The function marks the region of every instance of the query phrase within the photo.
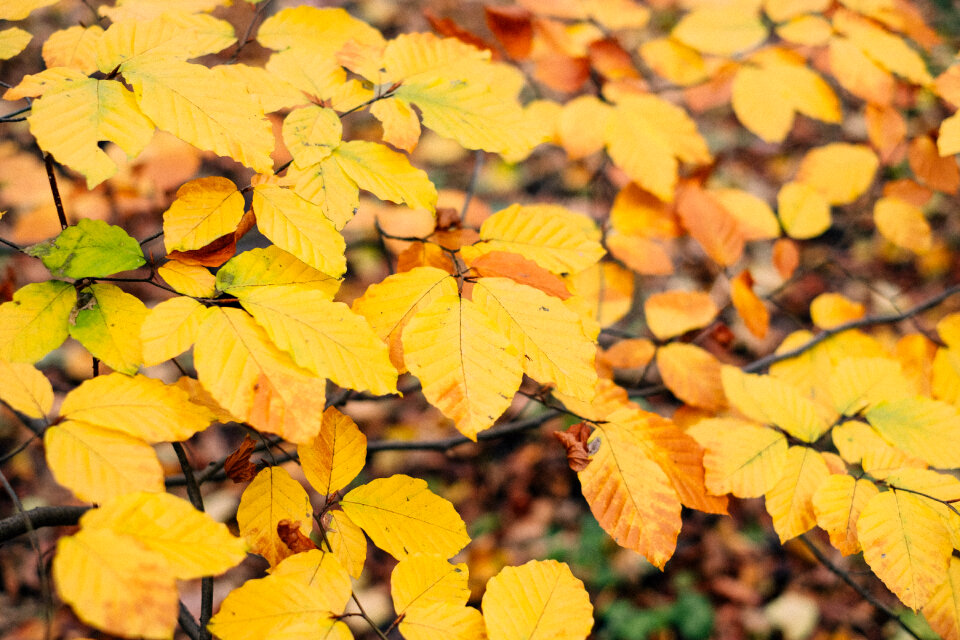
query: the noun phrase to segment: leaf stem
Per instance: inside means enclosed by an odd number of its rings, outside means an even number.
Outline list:
[[[44,153],[44,161],[49,184],[60,223],[62,229],[66,229],[69,225],[66,216],[54,171],[53,157],[48,153]]]

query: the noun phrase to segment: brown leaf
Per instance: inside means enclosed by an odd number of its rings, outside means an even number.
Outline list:
[[[508,252],[493,251],[482,255],[469,264],[481,277],[504,277],[509,278],[519,283],[536,288],[552,296],[565,300],[571,297],[569,290],[562,279],[540,266],[535,262],[519,255]]]
[[[482,50],[488,50],[492,52],[492,59],[496,60],[500,59],[500,54],[492,45],[480,37],[459,25],[450,18],[441,18],[434,13],[429,9],[425,9],[423,14],[433,30],[438,34],[442,36],[455,38],[460,41]]]
[[[459,213],[456,209],[449,207],[438,207],[436,211],[436,230],[442,230],[459,229],[462,225],[462,221]]]
[[[283,519],[278,522],[277,527],[278,536],[293,553],[298,553],[311,550],[318,548],[314,542],[300,531],[300,521],[295,522],[288,519]]]
[[[566,447],[568,463],[572,470],[577,472],[581,471],[587,467],[590,461],[591,452],[589,450],[588,441],[591,431],[584,421],[573,425],[567,431],[556,431],[552,434]]]
[[[172,251],[165,257],[178,260],[187,264],[211,267],[220,267],[235,254],[237,241],[255,225],[255,217],[251,210],[244,214],[237,229],[234,233],[226,234],[199,249],[186,251]]]
[[[413,242],[397,256],[397,265],[396,269],[398,273],[408,271],[419,266],[430,266],[438,268],[453,274],[457,272],[448,254],[436,244],[419,242]]]
[[[533,29],[530,12],[520,7],[484,7],[487,25],[491,31],[503,47],[509,57],[515,60],[523,60],[529,57],[533,43]]]
[[[606,78],[613,80],[618,80],[626,78],[637,78],[638,74],[630,55],[620,44],[616,38],[610,37],[592,42],[588,45],[588,56],[594,69]]]
[[[257,467],[249,460],[255,448],[255,442],[248,434],[237,450],[230,454],[226,459],[224,463],[224,470],[228,477],[235,483],[248,482],[254,478],[258,472]]]

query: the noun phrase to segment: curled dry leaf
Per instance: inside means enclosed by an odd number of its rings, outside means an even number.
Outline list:
[[[587,467],[590,461],[590,454],[588,441],[591,431],[585,422],[581,422],[573,425],[565,431],[556,431],[552,434],[566,447],[568,463],[572,470],[577,472],[581,471]]]
[[[299,521],[294,521],[287,519],[282,519],[277,524],[277,534],[283,542],[294,554],[316,549],[318,548],[315,543],[300,530],[301,524]]]
[[[256,465],[249,461],[255,447],[255,442],[248,434],[239,447],[227,457],[224,463],[224,470],[228,477],[235,483],[249,482],[255,477],[258,472]]]

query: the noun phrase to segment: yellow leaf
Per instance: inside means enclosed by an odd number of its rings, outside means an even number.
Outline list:
[[[441,296],[457,295],[457,282],[445,271],[432,267],[417,267],[409,271],[392,275],[368,287],[364,294],[355,300],[352,306],[353,311],[365,317],[378,337],[387,343],[391,361],[398,371],[405,372],[401,335],[408,322],[424,307]]]
[[[790,237],[801,239],[813,238],[825,232],[831,225],[830,203],[822,194],[813,187],[805,183],[799,182],[788,182],[781,187],[777,195],[778,214],[785,231]]]
[[[325,601],[330,611],[337,615],[343,613],[350,598],[352,586],[349,575],[334,555],[317,549],[291,555],[269,570],[271,575],[293,577],[307,585],[314,587],[324,592]]]
[[[204,266],[189,264],[175,260],[169,260],[157,269],[157,274],[167,282],[174,290],[186,296],[197,297],[212,297],[216,294],[215,277]]]
[[[703,57],[699,52],[671,38],[656,38],[644,42],[640,47],[639,52],[646,64],[659,75],[680,86],[691,86],[705,81],[709,76]]]
[[[71,420],[77,420],[104,428],[122,432],[152,443],[187,439],[210,424],[213,417],[209,409],[190,403],[187,392],[177,387],[140,375],[129,377],[116,372],[87,380],[67,394],[60,409],[61,416]]]
[[[821,16],[808,14],[795,17],[787,22],[776,27],[776,32],[779,37],[788,43],[810,46],[822,46],[828,43],[832,34],[832,28],[830,22]]]
[[[194,350],[194,361],[200,382],[228,412],[260,430],[278,434],[290,442],[299,443],[310,441],[319,431],[325,399],[326,381],[297,366],[290,357],[272,343],[264,330],[246,313],[238,309],[221,308],[209,311],[201,326]]]
[[[764,10],[768,17],[775,22],[779,22],[800,16],[806,13],[814,13],[826,10],[831,4],[831,0],[764,0],[763,4]]]
[[[383,140],[397,148],[411,153],[419,141],[421,133],[420,121],[415,111],[411,108],[410,104],[395,98],[387,98],[375,102],[370,108],[370,113],[380,121],[383,129]]]
[[[708,352],[692,344],[670,343],[658,349],[656,355],[658,369],[667,388],[682,401],[692,406],[718,411],[727,405],[720,379],[720,362]]]
[[[554,382],[560,392],[587,402],[592,398],[597,377],[594,362],[596,346],[584,333],[578,315],[565,307],[560,299],[548,295],[537,289],[517,283],[507,278],[479,278],[473,289],[473,300],[508,338],[521,355],[520,361],[526,374],[542,383]]]
[[[830,380],[831,394],[834,408],[840,415],[853,416],[885,400],[901,399],[915,394],[916,390],[909,380],[903,375],[900,365],[897,361],[886,358],[861,358],[845,358],[835,368]]]
[[[241,586],[230,592],[223,602],[218,613],[210,621],[208,629],[221,640],[262,640],[266,638],[290,640],[297,638],[322,638],[326,640],[348,640],[353,637],[344,623],[335,619],[326,592],[318,587],[307,585],[295,576],[270,575],[261,579],[248,580]]]
[[[55,4],[59,0],[9,0],[0,7],[0,19],[13,21],[20,20],[27,18],[31,12],[37,9]]]
[[[344,488],[354,479],[364,466],[366,457],[366,438],[351,418],[333,407],[329,407],[324,413],[320,432],[311,442],[299,445],[297,449],[300,462],[307,480],[320,494],[326,496]]]
[[[571,211],[558,205],[534,205],[524,206],[515,204],[490,216],[482,224],[479,233],[483,242],[464,249],[465,256],[470,260],[483,253],[502,251],[517,253],[536,262],[542,267],[554,273],[576,273],[584,270],[597,262],[605,253],[599,241],[600,235],[594,222],[586,216]]]
[[[172,638],[178,615],[178,599],[175,578],[163,556],[144,547],[132,538],[106,529],[82,530],[74,535],[60,538],[51,570],[60,598],[69,603],[81,620],[108,633],[128,637],[167,639]]]
[[[137,104],[132,93],[118,81],[87,78],[81,71],[73,71],[70,80],[45,92],[43,96],[34,101],[28,121],[39,146],[53,155],[58,161],[83,174],[89,190],[117,173],[117,165],[99,146],[100,141],[114,141],[130,158],[138,155],[152,138],[154,125]]]
[[[697,50],[707,54],[730,57],[759,45],[768,37],[768,31],[756,10],[751,11],[747,3],[739,3],[745,6],[731,6],[713,7],[706,5],[696,9],[684,16],[671,32],[672,37]]]
[[[906,605],[917,611],[930,600],[938,587],[946,580],[952,548],[950,533],[941,521],[936,511],[921,498],[908,492],[895,490],[881,493],[869,501],[857,521],[858,538],[863,549],[864,560],[889,589]]]
[[[336,278],[346,272],[345,241],[333,224],[325,215],[321,207],[303,198],[292,190],[275,185],[263,184],[255,186],[253,197],[253,209],[256,215],[259,230],[280,248],[292,254],[309,265]]]
[[[262,67],[249,66],[241,63],[226,65],[220,65],[213,68],[214,72],[223,76],[230,82],[245,86],[249,94],[261,107],[265,113],[271,113],[283,109],[288,109],[302,105],[308,102],[308,98],[296,87]]]
[[[302,167],[317,163],[329,156],[342,140],[342,125],[340,119],[333,110],[313,105],[291,111],[284,120],[282,130],[284,142],[293,157],[293,162]]]
[[[955,640],[960,637],[960,558],[951,557],[946,579],[934,592],[930,599],[922,606],[922,613],[936,633],[946,640]]]
[[[208,515],[197,510],[186,501],[166,493],[140,493],[128,493],[101,503],[100,507],[85,513],[80,522],[82,530],[103,529],[134,538],[145,547],[163,556],[176,578],[185,579],[218,575],[240,563],[246,556],[246,546],[242,540],[233,536],[225,525],[215,521]]]
[[[235,232],[244,213],[244,198],[230,179],[216,176],[194,179],[186,183],[178,189],[175,200],[163,216],[164,245],[168,253],[175,250],[184,251],[202,248],[221,237]]]
[[[619,409],[606,417],[607,422],[598,426],[590,440],[600,442],[599,448],[586,468],[578,473],[583,494],[599,524],[620,545],[642,554],[655,566],[662,568],[673,553],[680,528],[681,503],[671,481],[657,463],[648,456],[644,443],[644,420],[632,409]]]
[[[332,101],[347,85],[346,73],[331,55],[290,49],[273,54],[263,67],[272,76],[302,92],[313,96],[322,101]],[[343,105],[333,105],[339,107]]]
[[[238,255],[231,259],[218,270],[216,278],[217,289],[226,293],[240,297],[264,287],[295,285],[302,290],[308,289],[320,291],[330,299],[336,294],[341,281],[317,270],[289,253],[274,245],[263,248],[256,248]]]
[[[955,406],[920,396],[881,402],[866,412],[867,421],[887,440],[909,454],[920,458],[935,467],[952,468],[960,465],[960,423]]]
[[[345,44],[352,40],[361,45],[382,46],[383,38],[375,28],[351,16],[346,10],[339,8],[319,8],[308,6],[299,6],[281,10],[263,22],[257,32],[257,39],[263,46],[276,50],[295,48],[299,51],[318,52],[332,58]]]
[[[937,142],[939,154],[942,156],[952,155],[960,152],[960,113],[957,113],[945,119],[941,123]]]
[[[97,66],[102,73],[109,74],[121,66],[123,72],[145,61],[164,62],[178,62],[217,52],[237,41],[231,23],[206,14],[189,14],[168,12],[162,15],[132,20],[115,21],[97,41]]]
[[[32,418],[43,419],[51,409],[53,404],[53,390],[49,381],[44,374],[28,363],[12,363],[0,358],[0,377],[3,381],[0,391],[0,399],[12,408]]]
[[[431,555],[419,553],[408,556],[400,561],[393,569],[390,580],[393,605],[398,617],[413,609],[421,609],[432,604],[442,602],[462,606],[466,604],[470,596],[470,590],[468,586],[468,569],[466,563],[452,564],[440,555]]]
[[[794,446],[788,449],[781,477],[777,482],[765,495],[765,505],[773,520],[774,527],[782,543],[806,532],[817,524],[813,503],[813,497],[819,488],[830,476],[827,465],[820,453],[810,447]]]
[[[99,13],[104,16],[109,17],[112,22],[118,22],[130,20],[143,20],[159,16],[168,13],[183,13],[188,14],[211,11],[220,6],[229,5],[228,0],[118,0],[115,7],[104,5],[99,8]]]
[[[333,157],[347,176],[356,183],[359,188],[369,191],[382,200],[387,200],[416,209],[435,210],[437,195],[436,188],[430,180],[425,172],[412,166],[406,156],[378,143],[358,140],[352,140],[341,144],[334,150]]]
[[[700,164],[711,162],[712,156],[695,123],[684,110],[654,95],[632,95],[624,98],[617,104],[607,123],[605,138],[608,153],[615,164],[626,172],[629,178],[664,201],[673,201],[679,161]]]
[[[287,471],[280,467],[271,467],[261,470],[243,492],[237,512],[237,522],[240,533],[250,546],[251,551],[265,557],[272,567],[293,553],[277,534],[277,525],[282,519],[300,523],[299,531],[306,535],[310,534],[313,514],[308,495],[301,485],[291,477]]]
[[[332,510],[323,515],[326,537],[332,549],[333,554],[339,559],[341,564],[353,578],[359,579],[362,573],[366,558],[367,542],[362,530],[341,510]]]
[[[826,330],[863,317],[866,310],[862,304],[852,301],[838,293],[824,293],[817,296],[810,304],[810,313],[812,321],[818,326]]]
[[[763,301],[753,290],[753,279],[749,271],[745,270],[730,280],[730,292],[731,302],[748,330],[756,337],[762,339],[766,336],[769,329],[770,315]]]
[[[149,311],[140,329],[143,353],[143,365],[153,366],[177,356],[191,347],[196,339],[207,308],[191,298],[181,296],[160,302]]]
[[[835,446],[842,457],[848,463],[861,465],[865,471],[877,478],[884,478],[892,472],[904,467],[926,467],[925,463],[916,458],[912,458],[899,449],[892,446],[865,423],[858,421],[849,421],[833,428],[831,436]]]
[[[930,225],[921,208],[901,199],[893,197],[882,197],[875,203],[873,213],[875,225],[882,236],[895,245],[921,255],[929,251],[932,246],[932,233]]]
[[[408,610],[399,625],[400,633],[408,640],[474,640],[485,638],[484,619],[480,611],[471,607],[445,602],[435,602],[419,607],[414,607]]]
[[[103,28],[96,25],[85,27],[76,25],[52,33],[43,44],[43,60],[46,64],[48,69],[55,67],[69,67],[87,74],[97,72],[97,44],[103,35]]]
[[[92,502],[100,502],[134,491],[163,492],[163,471],[153,448],[142,440],[120,432],[76,421],[67,420],[47,429],[44,436],[47,463],[57,482],[71,489],[78,498]]]
[[[852,12],[840,9],[833,16],[833,25],[836,30],[844,35],[867,55],[883,68],[904,78],[915,84],[926,85],[934,81],[927,70],[924,59],[900,37],[890,33]]]
[[[851,93],[872,104],[887,105],[892,102],[896,86],[894,77],[868,56],[855,44],[845,37],[835,35],[829,40],[828,57],[831,72],[841,86]]]
[[[952,505],[960,500],[960,480],[948,473],[940,473],[927,469],[905,467],[894,471],[884,479],[888,486],[896,490],[902,490],[913,493],[936,511],[949,532],[954,549],[960,544],[960,515]]]
[[[775,214],[768,204],[762,199],[755,195],[741,189],[725,188],[707,189],[707,195],[716,200],[737,220],[740,231],[745,241],[774,239],[780,236],[780,228]]]
[[[11,27],[0,31],[0,60],[6,60],[14,57],[26,48],[33,36],[28,32],[16,27]]]
[[[224,409],[202,385],[198,380],[185,376],[181,376],[173,384],[188,393],[191,402],[209,409],[214,416],[214,420],[221,423],[236,422],[242,422]]]
[[[516,350],[477,304],[454,295],[443,295],[419,310],[403,331],[402,340],[405,362],[410,371],[420,379],[426,399],[454,422],[459,431],[474,441],[478,432],[490,427],[509,406],[521,382],[522,369]]]
[[[201,149],[232,158],[260,173],[271,172],[273,165],[271,155],[274,145],[274,139],[269,121],[263,115],[262,108],[247,92],[243,85],[232,81],[206,67],[162,57],[141,56],[122,65],[123,76],[132,86],[141,109],[158,127]]]
[[[833,143],[808,151],[801,162],[795,180],[814,188],[832,205],[849,204],[866,192],[873,182],[874,176],[879,165],[879,161],[874,151],[867,146],[847,143]]]
[[[388,478],[377,479],[353,489],[341,499],[340,504],[347,516],[363,530],[377,546],[399,560],[419,552],[438,555],[448,558],[460,551],[470,540],[464,523],[450,502],[430,491],[425,480],[397,474]]]
[[[359,206],[359,190],[355,182],[349,178],[334,158],[327,158],[320,162],[301,169],[294,164],[288,168],[286,178],[293,186],[294,192],[302,198],[320,207],[323,213],[334,225],[339,230],[353,218]]]
[[[718,313],[718,309],[708,294],[704,292],[667,291],[650,295],[644,303],[644,312],[648,328],[661,341],[708,325]]]
[[[787,442],[783,435],[772,429],[741,420],[726,418],[704,419],[686,431],[700,443],[704,450],[705,482],[708,490],[715,495],[730,493],[740,498],[759,497],[774,487],[782,475],[787,459]]]
[[[574,576],[566,564],[552,560],[541,561],[532,560],[519,567],[505,567],[495,576],[489,580],[482,601],[483,614],[489,640],[586,640],[593,626],[593,608],[583,583]]]
[[[442,38],[430,33],[413,33],[401,35],[389,41],[384,49],[381,64],[386,73],[382,81],[424,82],[441,77],[464,80],[478,79],[482,82],[490,80],[493,73],[493,66],[489,64],[491,53],[454,38]]]
[[[122,291],[119,287],[108,283],[95,283],[80,292],[80,307],[68,328],[70,336],[77,340],[93,355],[116,371],[132,375],[136,373],[143,361],[140,330],[148,311],[143,303],[135,296]]]
[[[724,392],[731,405],[747,417],[760,422],[778,427],[796,438],[809,443],[815,442],[830,428],[834,416],[827,408],[816,404],[790,384],[769,375],[756,375],[743,373],[738,367],[724,366],[721,374]]]
[[[363,317],[354,313],[343,303],[330,301],[323,292],[312,289],[302,290],[295,286],[261,287],[240,296],[240,302],[253,316],[279,348],[290,354],[294,362],[319,376],[330,378],[340,386],[369,391],[378,395],[396,392],[397,373],[390,362],[386,346],[374,333]]]
[[[613,111],[612,107],[595,96],[583,95],[574,98],[563,105],[557,124],[557,134],[560,143],[571,160],[583,158],[603,149],[605,145],[604,133],[606,128],[607,119]]]
[[[956,406],[960,406],[960,351],[955,347],[937,349],[933,364],[931,387],[932,396],[936,399],[951,403]]]
[[[857,479],[845,474],[830,475],[816,491],[813,497],[813,505],[818,525],[828,532],[832,544],[845,556],[860,552],[861,548],[857,532],[857,521],[863,509],[869,501],[880,492],[871,481],[862,478]]]
[[[608,327],[624,317],[630,310],[633,302],[634,286],[634,274],[613,262],[601,262],[575,274],[568,276],[566,280],[570,289],[575,295],[566,301],[567,306],[578,312],[584,322],[584,330],[587,336],[595,340],[601,327]]]

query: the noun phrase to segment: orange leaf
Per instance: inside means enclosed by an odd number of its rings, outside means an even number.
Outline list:
[[[960,169],[955,158],[951,156],[941,157],[933,140],[927,136],[920,136],[911,141],[908,152],[909,165],[914,174],[921,183],[935,190],[950,194],[955,193],[960,185]]]
[[[287,519],[282,519],[277,524],[277,534],[281,541],[295,554],[316,549],[318,548],[314,542],[301,531],[302,526],[300,522]]]
[[[649,329],[659,340],[665,340],[708,325],[718,313],[718,309],[708,294],[704,292],[667,291],[649,296],[644,305],[644,311]]]
[[[787,238],[780,238],[773,245],[772,257],[774,265],[782,279],[786,280],[791,277],[799,265],[799,250],[795,241]]]
[[[496,7],[484,6],[484,10],[487,26],[503,47],[509,57],[514,60],[523,60],[529,57],[533,44],[533,29],[530,12],[520,7]]]
[[[752,289],[753,281],[749,271],[744,270],[731,281],[731,301],[750,332],[755,336],[762,339],[766,336],[769,326],[769,312],[763,302]]]
[[[467,262],[468,266],[477,271],[480,276],[487,277],[504,277],[509,278],[519,283],[536,288],[550,295],[564,300],[568,299],[571,295],[562,279],[540,266],[535,262],[514,253],[499,251],[492,251]]]
[[[720,377],[721,363],[709,353],[701,348],[691,344],[671,343],[657,350],[657,364],[665,385],[679,398],[690,405],[718,412],[727,404]]]
[[[722,266],[732,265],[740,258],[744,245],[744,236],[736,219],[716,200],[699,187],[690,182],[680,187],[677,202],[677,214],[692,237],[699,243],[710,258]]]

